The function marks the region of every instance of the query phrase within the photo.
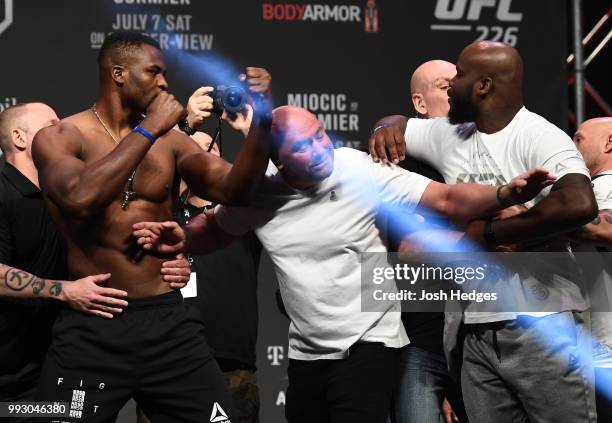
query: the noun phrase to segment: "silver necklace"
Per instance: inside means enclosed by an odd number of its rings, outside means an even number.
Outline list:
[[[124,187],[123,194],[123,198],[121,206],[122,210],[127,210],[130,201],[135,200],[136,193],[134,190],[133,184],[136,171],[134,170],[128,179]],[[115,137],[102,119],[99,115],[96,109],[94,104],[91,109],[94,114],[100,123],[107,133],[116,144],[119,145],[118,141]]]

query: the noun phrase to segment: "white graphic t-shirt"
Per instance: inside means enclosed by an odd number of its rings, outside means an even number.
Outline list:
[[[425,119],[409,119],[405,132],[406,150],[408,155],[429,164],[441,173],[448,184],[471,182],[483,184],[498,185],[506,183],[515,177],[537,166],[544,167],[559,179],[570,173],[582,174],[588,177],[589,173],[580,154],[569,136],[542,117],[529,111],[523,106],[506,127],[496,133],[490,134],[483,133],[474,128],[470,131],[466,131],[466,126],[451,125],[447,118]],[[553,301],[553,297],[549,297],[549,304],[563,303],[568,310],[584,310],[588,308],[587,302],[583,299],[579,286],[561,276],[555,293],[559,296],[564,295],[565,300]],[[550,314],[555,311],[546,309],[546,304],[543,304],[542,312],[502,312],[472,313],[467,310],[464,316],[465,323],[481,323],[514,319],[519,314],[542,316]],[[543,199],[551,190],[547,188],[525,206],[530,207]],[[537,281],[513,280],[517,284],[528,283],[532,290]],[[545,287],[551,295],[555,294],[554,286]],[[529,302],[529,298],[518,298],[516,303]]]

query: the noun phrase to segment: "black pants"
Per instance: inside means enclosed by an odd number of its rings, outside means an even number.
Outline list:
[[[393,387],[396,375],[398,350],[386,347],[379,343],[355,344],[350,350],[350,354],[346,359],[304,361],[291,359],[288,368],[289,383],[286,406],[286,416],[289,423],[349,423],[385,423],[390,413]]]
[[[176,422],[208,422],[214,417],[220,417],[215,421],[220,423],[233,419],[233,407],[223,376],[204,339],[202,322],[183,303],[180,293],[173,292],[159,296],[129,301],[129,306],[111,320],[86,315],[70,310],[62,311],[53,328],[53,340],[44,365],[36,400],[68,402],[74,417],[58,420],[73,422],[113,422],[120,408],[132,396],[153,422],[171,423]]]

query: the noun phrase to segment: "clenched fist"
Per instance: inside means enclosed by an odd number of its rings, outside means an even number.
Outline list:
[[[147,110],[147,117],[142,121],[141,126],[149,132],[156,138],[163,135],[171,129],[180,121],[186,118],[187,114],[187,110],[182,105],[172,94],[162,91],[157,96],[149,106]]]

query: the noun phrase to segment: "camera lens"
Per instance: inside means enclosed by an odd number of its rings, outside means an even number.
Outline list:
[[[223,106],[228,112],[235,113],[239,112],[244,109],[246,102],[246,93],[241,87],[232,86],[225,89],[222,96],[222,102]]]

